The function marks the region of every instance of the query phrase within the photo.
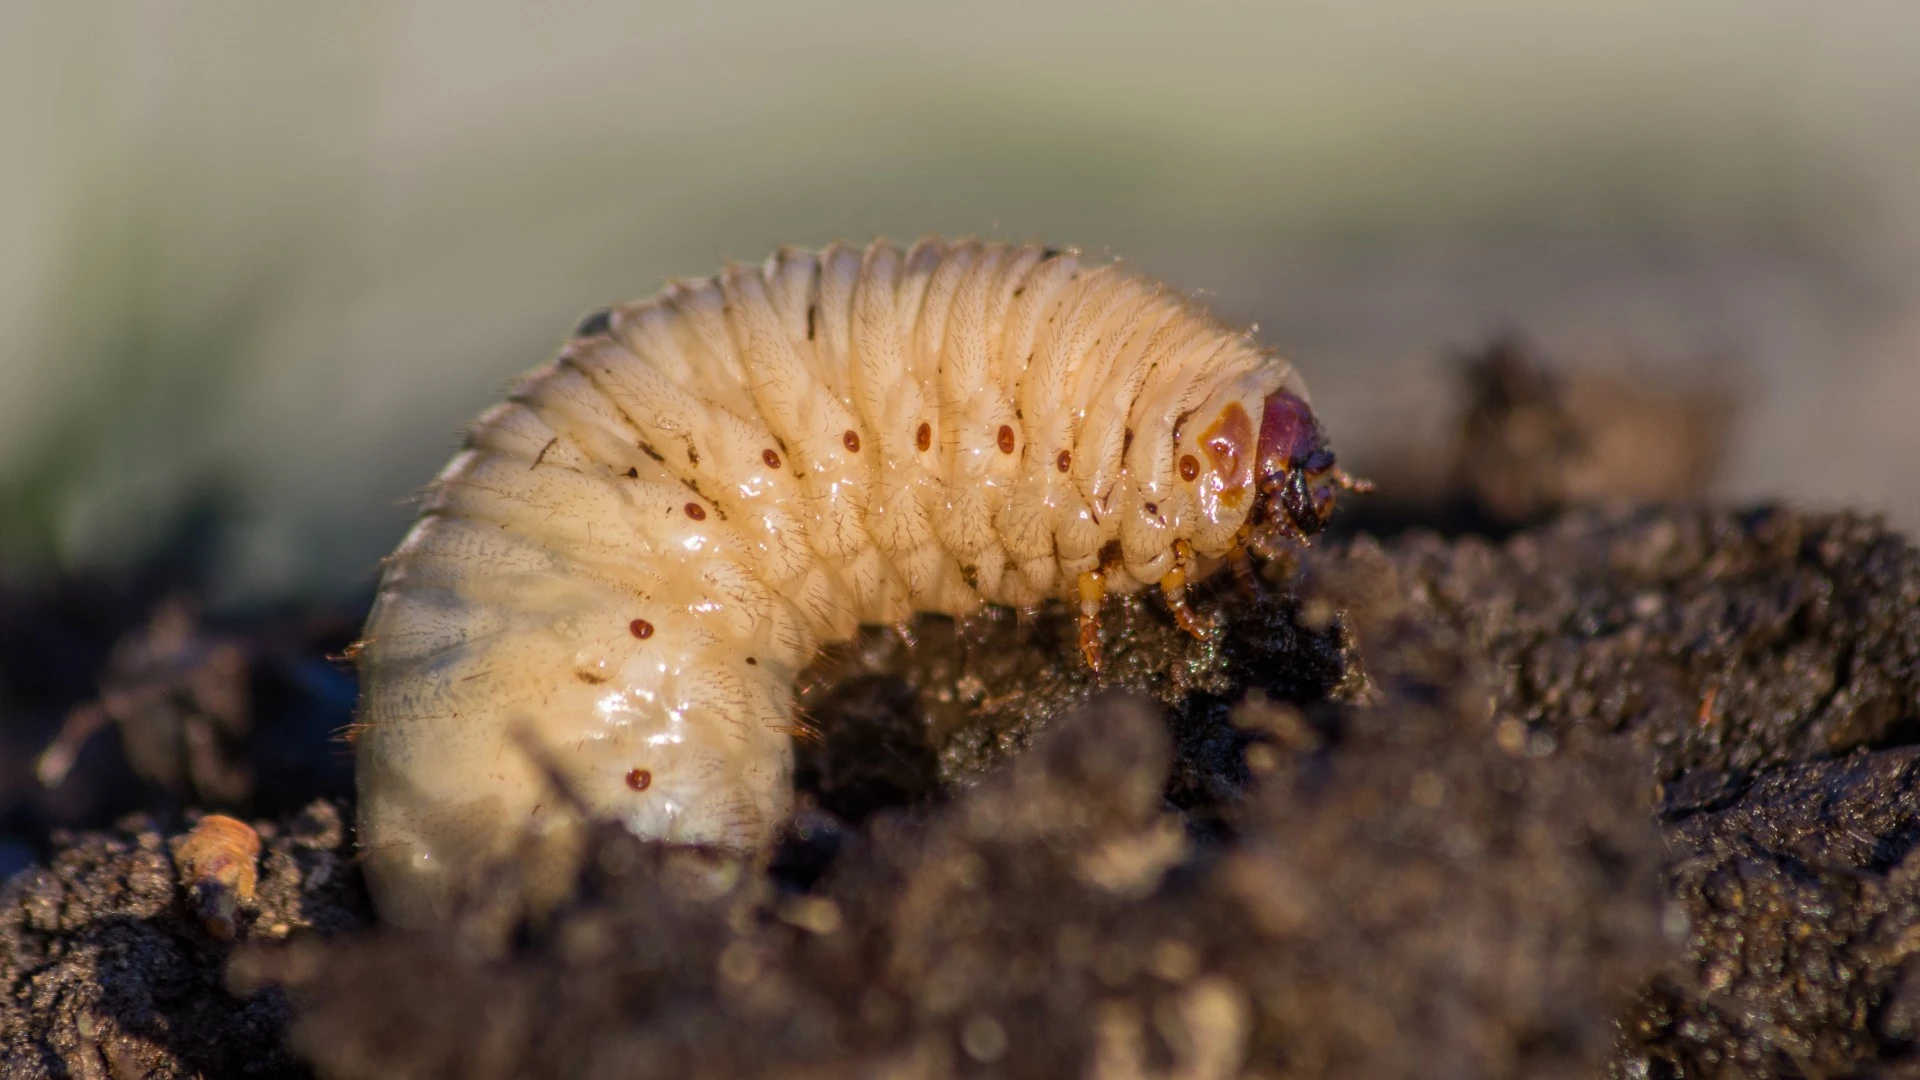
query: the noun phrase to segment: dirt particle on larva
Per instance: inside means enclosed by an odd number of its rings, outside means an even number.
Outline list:
[[[634,638],[644,640],[651,637],[654,632],[654,627],[650,622],[644,619],[636,618],[629,623],[629,631]]]
[[[687,449],[687,456],[690,465],[698,466],[700,459],[696,449],[690,443]]]
[[[770,448],[763,450],[762,461],[768,468],[777,469],[781,467],[782,462],[777,452]]]
[[[932,429],[930,424],[923,421],[919,426],[916,433],[916,447],[923,452],[930,449],[931,443]]]
[[[1191,454],[1182,456],[1179,464],[1180,476],[1185,481],[1191,482],[1197,478],[1199,470],[1198,460]]]
[[[1070,450],[1066,449],[1062,449],[1058,454],[1056,458],[1056,469],[1061,473],[1066,473],[1070,471],[1072,462],[1072,455]]]
[[[592,671],[581,669],[577,669],[575,675],[580,682],[590,685],[599,685],[608,681],[609,676]]]
[[[650,458],[656,462],[664,463],[664,457],[651,445],[643,441],[638,444],[638,448]]]
[[[1003,424],[999,428],[997,436],[997,444],[1000,451],[1004,454],[1013,454],[1016,443],[1015,433],[1012,426]]]
[[[629,771],[624,778],[628,788],[635,792],[644,792],[651,786],[652,775],[649,770],[642,768],[636,768]]]
[[[699,503],[690,502],[684,505],[684,511],[687,517],[693,520],[698,521],[704,520],[706,516],[706,511]]]
[[[858,433],[853,430],[847,430],[843,435],[843,444],[849,452],[858,453],[860,449],[860,439]]]
[[[639,475],[637,467],[630,467],[624,474],[628,479],[637,479]]]
[[[748,665],[757,666],[758,664],[757,658],[750,656],[745,658],[745,661]]]

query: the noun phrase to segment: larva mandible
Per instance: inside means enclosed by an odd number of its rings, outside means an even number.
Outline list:
[[[557,355],[473,424],[465,446],[430,486],[421,516],[389,561],[357,656],[364,685],[357,750],[360,843],[377,908],[391,923],[421,924],[444,910],[460,871],[537,836],[565,844],[585,812],[618,820],[640,836],[753,850],[766,846],[792,803],[793,680],[819,646],[924,611],[963,615],[985,602],[1027,608],[1057,597],[1080,605],[1082,651],[1097,671],[1101,597],[1157,584],[1182,628],[1207,632],[1185,603],[1185,585],[1244,549],[1265,555],[1322,527],[1339,489],[1365,488],[1336,468],[1293,367],[1160,284],[1064,250],[926,239],[903,251],[890,243],[779,251],[758,267],[739,265],[587,319]],[[554,795],[556,769],[575,801]]]

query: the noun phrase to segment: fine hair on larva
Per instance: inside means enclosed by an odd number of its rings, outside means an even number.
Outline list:
[[[616,820],[641,837],[749,851],[767,848],[792,806],[794,679],[821,646],[925,611],[961,616],[987,603],[1028,609],[1057,598],[1078,606],[1084,659],[1098,671],[1101,598],[1157,585],[1174,619],[1197,636],[1210,630],[1185,604],[1186,584],[1247,551],[1268,556],[1320,529],[1340,489],[1364,489],[1334,466],[1298,375],[1288,363],[1162,284],[1075,253],[1036,246],[927,239],[913,245],[790,249],[586,318],[551,360],[473,423],[464,446],[427,490],[420,518],[390,558],[357,655],[364,690],[356,737],[359,831],[367,880],[384,919],[415,926],[441,916],[471,869],[537,842],[576,844],[585,815]]]

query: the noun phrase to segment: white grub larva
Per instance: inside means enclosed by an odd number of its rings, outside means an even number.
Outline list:
[[[793,679],[821,645],[925,611],[962,615],[985,603],[1029,608],[1057,598],[1080,604],[1083,655],[1098,670],[1101,598],[1157,584],[1182,627],[1207,632],[1185,603],[1185,585],[1244,550],[1266,555],[1321,528],[1339,489],[1361,487],[1336,468],[1292,366],[1160,284],[1062,250],[926,239],[904,251],[892,245],[779,251],[759,267],[737,266],[587,319],[555,358],[474,423],[465,446],[430,487],[420,519],[389,561],[358,657],[364,688],[357,751],[360,843],[376,905],[389,922],[416,926],[442,914],[467,870],[544,838],[563,847],[587,814],[617,820],[642,837],[752,851],[768,845],[792,804]]]

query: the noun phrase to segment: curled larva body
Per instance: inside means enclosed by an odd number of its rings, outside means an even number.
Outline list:
[[[820,645],[923,611],[963,614],[985,603],[1028,607],[1056,597],[1080,603],[1087,661],[1098,665],[1097,620],[1102,593],[1159,584],[1183,627],[1204,630],[1184,605],[1184,584],[1232,554],[1317,530],[1343,485],[1291,366],[1158,283],[1041,247],[925,240],[904,251],[891,245],[779,251],[759,267],[737,266],[588,319],[554,359],[473,424],[466,445],[430,487],[421,518],[391,558],[358,655],[364,686],[357,750],[360,832],[367,876],[382,916],[405,925],[433,919],[464,869],[544,837],[564,846],[585,813],[616,819],[641,836],[751,850],[767,844],[791,805],[792,680]]]

